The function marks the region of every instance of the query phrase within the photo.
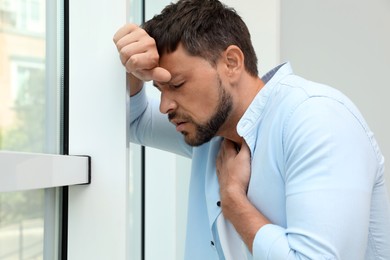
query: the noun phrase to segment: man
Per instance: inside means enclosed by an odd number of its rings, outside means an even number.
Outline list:
[[[134,142],[167,150],[192,158],[192,172],[190,186],[188,224],[185,259],[390,259],[390,212],[384,177],[384,159],[372,134],[357,108],[341,93],[327,86],[308,81],[293,74],[289,63],[280,65],[262,78],[257,77],[257,59],[252,46],[248,29],[235,11],[214,0],[182,0],[167,6],[161,13],[140,27],[130,23],[119,29],[113,38],[129,76],[131,101],[131,137]],[[142,83],[150,80],[161,93],[160,103],[146,98]]]

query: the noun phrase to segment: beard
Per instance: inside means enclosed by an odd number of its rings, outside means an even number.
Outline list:
[[[183,130],[184,139],[187,144],[191,146],[199,146],[211,140],[217,133],[220,128],[225,122],[227,118],[232,110],[233,105],[232,96],[223,88],[222,83],[218,76],[218,81],[219,95],[220,99],[219,99],[217,107],[215,111],[207,122],[203,124],[197,123],[189,117],[184,115],[181,115],[178,117],[186,119],[186,121],[192,123],[195,127],[195,133],[193,137],[187,132]],[[177,115],[174,111],[168,115],[169,119],[175,118]]]

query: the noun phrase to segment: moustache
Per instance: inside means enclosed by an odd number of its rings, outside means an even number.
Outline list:
[[[170,121],[176,117],[176,113],[174,112],[170,113],[168,115],[168,120]]]
[[[167,115],[168,116],[168,120],[170,121],[174,119],[182,121],[191,122],[193,122],[192,118],[188,116],[176,113],[177,112],[172,112]]]

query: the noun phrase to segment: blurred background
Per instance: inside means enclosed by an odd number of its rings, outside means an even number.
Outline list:
[[[69,153],[92,155],[93,181],[89,186],[69,188],[69,195],[65,196],[66,205],[62,204],[60,188],[0,193],[0,260],[51,259],[183,259],[184,249],[188,186],[191,163],[189,159],[150,148],[144,148],[128,143],[127,111],[128,101],[125,84],[125,75],[112,42],[112,36],[120,26],[127,22],[141,23],[161,11],[171,1],[165,0],[0,0],[0,150],[37,153],[64,154],[69,146]],[[282,62],[290,61],[295,73],[309,79],[330,85],[344,92],[358,106],[375,135],[389,166],[390,150],[390,103],[387,99],[390,95],[390,2],[386,0],[346,0],[342,1],[298,0],[294,1],[224,0],[227,5],[234,7],[248,25],[258,57],[260,74],[264,74]],[[148,88],[149,95],[160,97],[153,88]],[[71,96],[68,104],[63,94],[70,90]],[[390,191],[390,170],[386,171],[387,184]],[[64,124],[68,115],[70,124]],[[66,230],[61,229],[64,220]]]

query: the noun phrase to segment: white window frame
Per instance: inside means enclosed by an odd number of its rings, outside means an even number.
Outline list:
[[[69,0],[69,85],[70,91],[69,102],[69,154],[89,154],[92,159],[92,184],[85,186],[69,186],[68,243],[68,260],[83,259],[130,259],[129,246],[130,227],[129,214],[129,143],[127,137],[127,106],[126,79],[125,72],[118,58],[118,54],[112,39],[114,34],[120,26],[125,24],[129,7],[126,0]]]
[[[69,186],[68,198],[62,198],[69,204],[68,225],[68,247],[61,250],[67,250],[67,259],[131,259],[129,242],[130,238],[129,197],[129,149],[127,115],[128,98],[125,73],[117,57],[117,51],[111,39],[118,28],[126,22],[129,8],[127,0],[113,0],[85,1],[69,0],[69,80],[69,109],[68,152],[79,156],[39,154],[0,151],[0,173],[0,192],[64,186]],[[93,173],[93,185],[74,185],[89,183],[91,170]],[[57,49],[53,45],[48,51],[53,55]],[[58,78],[47,78],[52,83],[58,82]]]
[[[90,176],[91,172],[89,156],[74,156],[53,154],[33,153],[15,152],[1,150],[0,153],[0,192],[14,192],[35,189],[45,189],[44,233],[44,244],[43,259],[50,259],[61,258],[58,251],[62,249],[58,244],[62,232],[59,226],[61,216],[59,214],[59,206],[61,198],[60,189],[46,189],[49,188],[90,183]],[[62,19],[63,5],[61,1],[54,1],[46,0],[46,5],[42,5],[40,11],[43,16],[46,8],[46,18],[42,17],[38,22],[42,25],[47,20],[46,29],[46,76],[45,83],[47,99],[57,107],[55,108],[51,107],[46,109],[46,119],[51,122],[59,120],[56,116],[59,112],[60,95],[53,86],[60,86],[62,83],[63,66],[62,68],[63,52],[62,44],[63,21],[57,19]],[[17,88],[15,78],[19,66],[45,70],[44,61],[24,60],[17,57],[12,57],[11,72],[11,82],[15,99]],[[55,130],[48,134],[56,136],[53,138],[48,138],[54,142],[49,144],[45,152],[56,153],[60,150],[60,145],[54,141],[59,141],[59,127],[56,123]],[[12,2],[14,8],[18,8],[19,2]],[[16,28],[12,28],[15,32],[20,33]],[[42,29],[38,32],[43,33]]]

